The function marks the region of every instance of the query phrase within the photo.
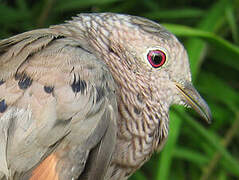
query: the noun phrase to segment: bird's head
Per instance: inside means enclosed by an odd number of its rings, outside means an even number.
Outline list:
[[[164,111],[166,115],[171,104],[181,104],[192,107],[194,109],[209,123],[211,119],[211,115],[209,107],[192,85],[190,68],[187,53],[183,46],[174,35],[158,24],[147,19],[133,16],[108,13],[103,13],[99,14],[82,14],[70,23],[83,29],[94,46],[98,53],[112,69],[114,77],[122,87],[126,87],[136,93],[138,92],[153,103],[161,105],[159,111]]]

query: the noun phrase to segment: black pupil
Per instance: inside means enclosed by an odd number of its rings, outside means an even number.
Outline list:
[[[156,65],[160,64],[162,60],[162,55],[160,54],[153,54],[152,57],[152,62]]]

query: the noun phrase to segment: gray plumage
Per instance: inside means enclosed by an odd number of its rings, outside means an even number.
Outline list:
[[[109,180],[126,179],[146,161],[148,160],[154,151],[161,149],[168,135],[168,111],[171,104],[183,104],[191,106],[203,116],[206,120],[210,121],[210,110],[206,104],[191,84],[191,76],[186,52],[175,36],[156,23],[140,17],[108,13],[99,14],[81,14],[64,24],[53,26],[47,29],[34,30],[5,39],[0,41],[0,180],[15,180],[36,179],[40,180],[105,179]],[[158,52],[164,58],[154,59]]]

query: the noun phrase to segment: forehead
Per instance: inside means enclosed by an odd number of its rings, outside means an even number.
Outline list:
[[[105,28],[109,31],[110,31],[112,36],[110,39],[114,41],[118,40],[117,41],[121,44],[124,43],[124,46],[128,44],[131,45],[135,45],[138,47],[143,47],[148,48],[156,46],[163,46],[166,48],[172,48],[166,46],[178,46],[178,44],[177,40],[174,35],[164,28],[164,27],[157,23],[147,19],[135,16],[115,14],[112,15],[114,16],[110,16],[111,14],[104,17],[103,28],[104,29]]]
[[[156,38],[168,40],[172,38],[172,34],[159,24],[153,21],[149,20],[145,18],[135,16],[125,15],[115,14],[114,16],[106,18],[104,22],[108,22],[108,26],[112,28],[112,29],[116,29],[119,31],[126,31],[134,33],[140,32],[142,36],[149,36],[152,38]]]
[[[112,41],[116,40],[125,47],[127,46],[127,50],[140,51],[142,53],[148,49],[159,47],[161,47],[165,49],[169,52],[176,48],[180,48],[180,44],[175,36],[160,25],[152,21],[146,19],[135,17],[131,17],[128,21],[124,22],[124,24],[119,28],[113,28],[112,33]]]
[[[142,33],[146,33],[165,39],[170,39],[172,35],[172,34],[159,24],[155,22],[142,17],[127,15],[123,14],[105,13],[94,13],[90,14],[81,14],[80,16],[76,17],[76,20],[80,20],[83,24],[96,30],[105,29],[109,31],[116,29],[120,30],[124,30],[139,31]]]

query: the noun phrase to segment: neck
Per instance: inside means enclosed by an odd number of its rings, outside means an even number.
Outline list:
[[[134,64],[133,61],[128,61],[125,54],[124,55],[125,50],[118,44],[114,44],[112,41],[109,49],[109,42],[105,40],[103,36],[96,35],[94,39],[91,39],[91,44],[97,51],[102,60],[106,63],[112,73],[114,79],[119,88],[118,89],[118,107],[119,111],[118,128],[119,128],[118,135],[119,139],[123,139],[126,141],[130,141],[138,139],[142,142],[140,149],[144,150],[143,154],[150,154],[157,149],[161,140],[167,137],[168,119],[162,119],[160,112],[165,112],[158,100],[157,90],[150,88],[154,86],[149,83],[153,81],[150,72],[140,72]]]

